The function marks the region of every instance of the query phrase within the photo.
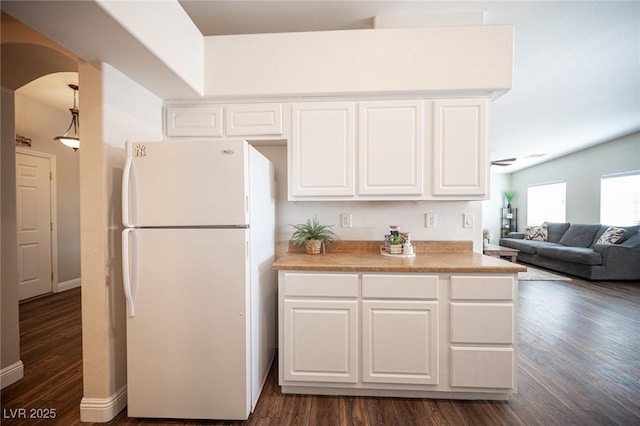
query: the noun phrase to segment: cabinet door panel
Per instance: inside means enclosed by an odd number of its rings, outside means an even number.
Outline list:
[[[223,110],[222,106],[195,105],[172,105],[166,107],[166,136],[210,136],[219,137],[223,135],[223,127],[222,123],[223,115]]]
[[[363,382],[411,384],[438,384],[438,315],[437,302],[432,302],[363,300],[362,304],[363,310],[362,326],[363,356]]]
[[[284,299],[284,337],[285,347],[280,349],[284,359],[284,381],[302,381],[356,383],[358,379],[357,321],[358,305],[357,300],[306,300]]]
[[[488,171],[487,146],[487,118],[488,101],[484,99],[462,99],[458,100],[440,100],[434,101],[433,140],[434,145],[433,172],[433,195],[484,195],[488,194],[487,175]]]
[[[423,117],[423,101],[373,101],[359,103],[359,128],[358,132],[359,160],[359,195],[419,195],[423,193],[423,146],[424,142]]]
[[[230,105],[226,107],[225,121],[226,133],[227,136],[277,135],[282,135],[283,131],[282,110],[282,104],[276,103],[255,103],[257,104],[237,105]]]
[[[504,388],[509,389],[514,388],[514,351],[510,348],[455,347],[451,347],[451,387]]]
[[[355,196],[354,175],[355,126],[355,104],[351,102],[311,102],[292,105],[292,138],[289,151],[290,196],[294,197],[325,196]]]

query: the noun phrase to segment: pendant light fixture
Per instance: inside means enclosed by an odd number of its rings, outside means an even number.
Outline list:
[[[79,111],[76,105],[76,94],[78,90],[78,85],[72,84],[67,85],[74,91],[74,101],[73,108],[69,109],[72,115],[71,123],[64,134],[65,135],[54,137],[54,140],[58,141],[71,148],[75,151],[79,150],[80,142],[78,133],[79,123]],[[73,127],[73,134],[69,134]]]

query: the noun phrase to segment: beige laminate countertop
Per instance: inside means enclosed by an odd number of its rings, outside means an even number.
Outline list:
[[[483,255],[472,251],[470,242],[455,242],[451,245],[447,242],[413,242],[417,252],[415,257],[390,257],[381,255],[379,250],[380,242],[340,242],[340,246],[328,248],[326,254],[308,255],[291,247],[289,252],[281,257],[272,265],[275,270],[316,271],[353,271],[376,272],[435,272],[482,273],[508,273],[525,272],[526,268],[520,265],[496,258]]]

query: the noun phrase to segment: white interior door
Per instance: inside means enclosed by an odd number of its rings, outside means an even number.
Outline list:
[[[18,267],[19,301],[51,292],[53,279],[52,266],[52,238],[51,187],[52,171],[50,158],[22,153],[16,153],[16,196],[18,239]]]

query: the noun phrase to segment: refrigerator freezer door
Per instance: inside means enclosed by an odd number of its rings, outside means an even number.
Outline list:
[[[251,408],[250,369],[250,320],[247,257],[249,229],[136,229],[128,234],[129,260],[132,270],[131,296],[135,303],[135,316],[127,318],[127,335],[128,415],[132,417],[191,418],[212,419],[247,419]]]
[[[218,226],[244,225],[248,223],[248,143],[242,140],[127,143],[127,160],[124,171],[123,182],[123,222],[126,227],[143,227]]]

